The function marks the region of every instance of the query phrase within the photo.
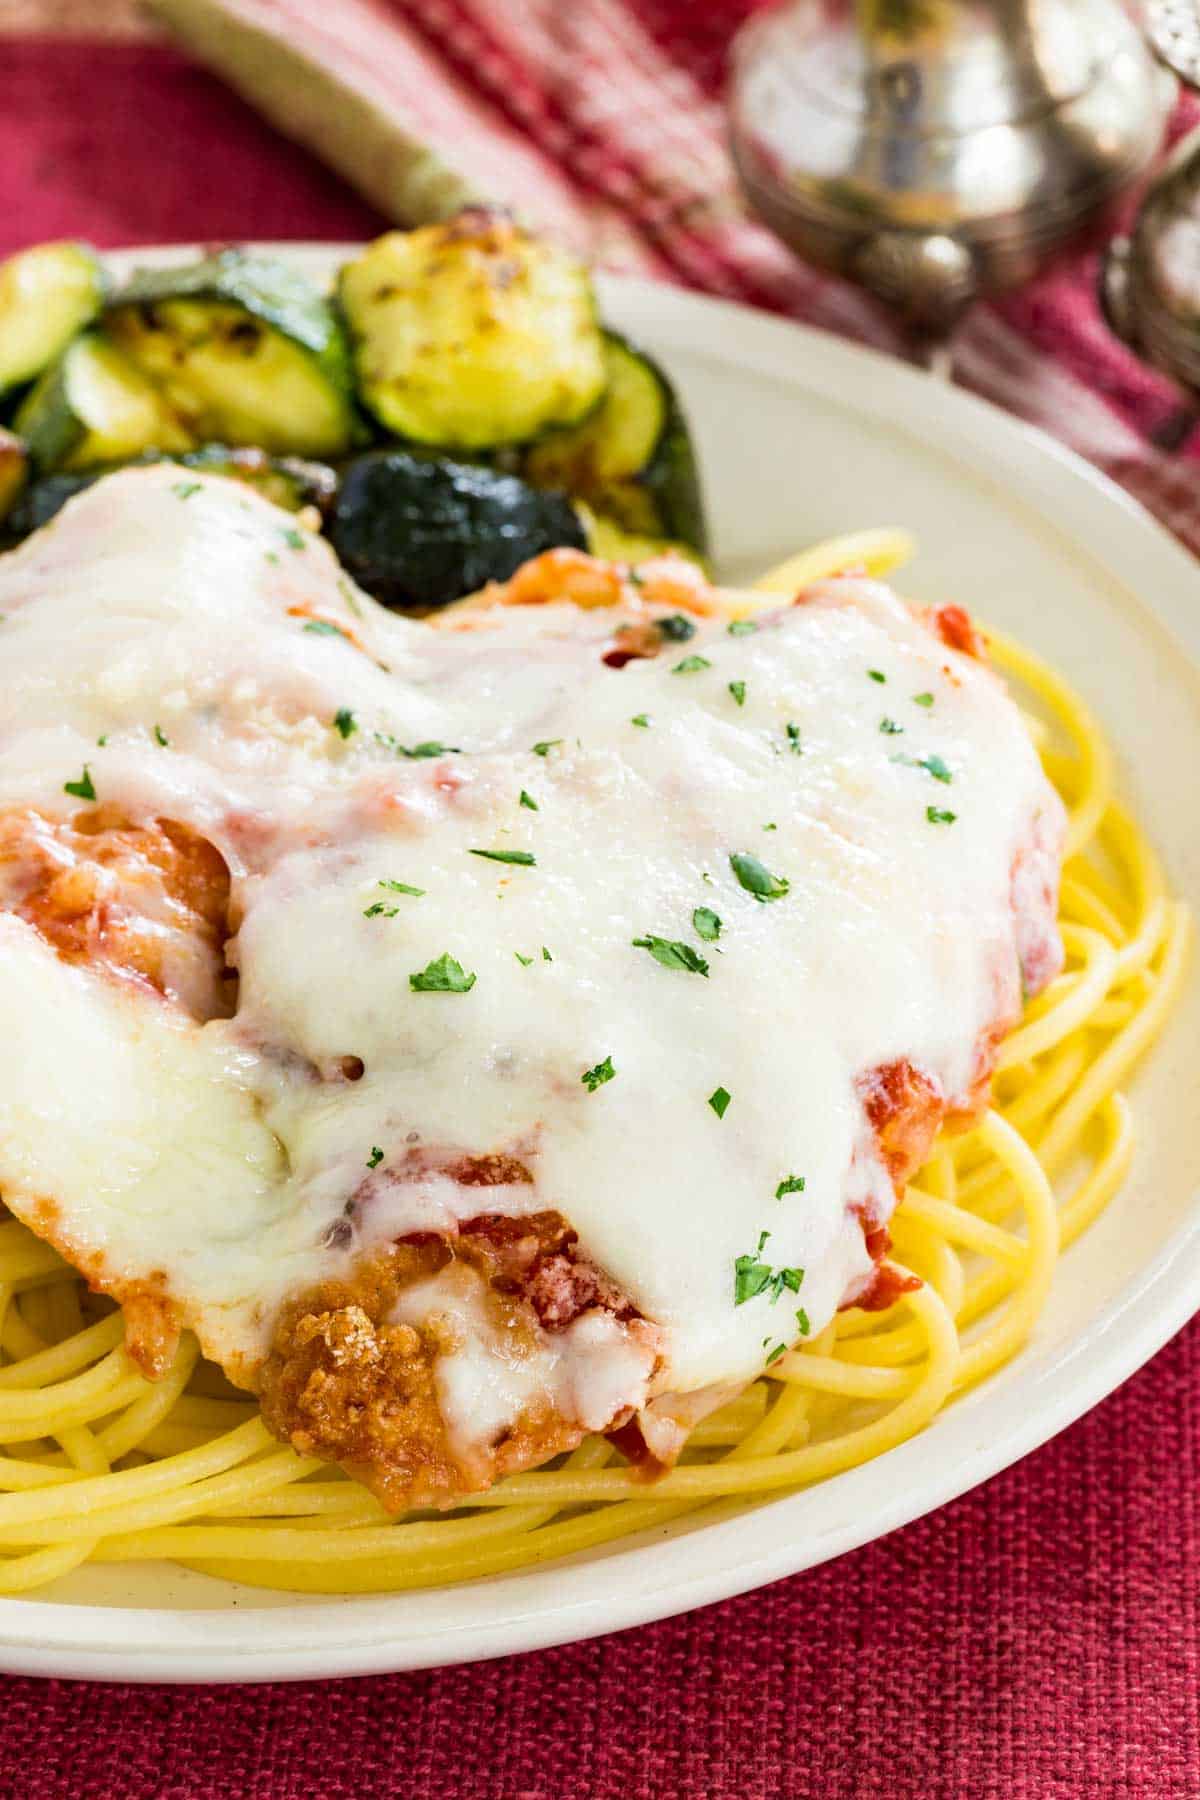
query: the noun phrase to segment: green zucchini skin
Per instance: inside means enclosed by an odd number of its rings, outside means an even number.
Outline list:
[[[106,335],[157,385],[196,439],[260,447],[268,452],[338,457],[365,440],[366,434],[355,404],[349,343],[336,312],[301,273],[276,260],[231,247],[185,267],[140,270],[112,300],[103,318]]]
[[[0,527],[5,544],[9,546],[47,525],[69,500],[111,471],[103,468],[85,471],[53,473],[36,478],[27,487]]]
[[[34,380],[59,358],[70,341],[99,314],[107,292],[107,278],[98,257],[89,246],[71,241],[36,245],[0,263],[0,399]]]
[[[127,461],[152,448],[168,454],[191,448],[193,440],[151,383],[95,328],[75,336],[57,362],[47,369],[24,399],[14,421],[17,432],[26,441],[34,467],[43,474],[60,468],[80,469]]]
[[[344,567],[359,585],[388,607],[432,609],[472,593],[491,580],[506,581],[524,562],[548,549],[563,546],[587,548],[582,521],[564,495],[535,490],[519,478],[484,466],[423,457],[401,448],[368,453],[346,467],[327,531]]]
[[[364,403],[392,435],[454,454],[475,455],[504,445],[528,442],[551,427],[577,423],[599,402],[605,379],[603,349],[590,279],[582,264],[562,248],[528,233],[502,212],[473,207],[442,223],[384,234],[341,270],[337,294],[353,340],[357,378]]]
[[[332,308],[301,273],[282,261],[233,247],[218,251],[191,265],[138,270],[113,298],[110,309],[180,299],[218,299],[234,303],[317,356],[332,377],[345,389],[351,383],[349,350]]]
[[[11,432],[0,429],[0,524],[11,514],[26,486],[29,472],[29,457],[27,448],[21,439]]]
[[[43,471],[52,470],[66,462],[83,441],[86,429],[69,401],[65,373],[65,357],[45,372],[17,412],[14,421],[29,446],[34,465]]]
[[[655,360],[613,330],[604,331],[607,384],[604,398],[591,416],[572,429],[549,433],[526,451],[521,465],[524,476],[536,486],[565,489],[630,535],[680,543],[704,557],[710,545],[696,456],[683,410],[672,383]]]
[[[334,504],[340,479],[332,467],[314,460],[290,456],[271,456],[257,447],[209,444],[173,459],[183,467],[206,473],[227,476],[253,488],[268,500],[288,511],[296,512],[307,506],[315,506],[324,515]]]

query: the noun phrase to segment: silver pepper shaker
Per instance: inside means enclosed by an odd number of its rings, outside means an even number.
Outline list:
[[[1138,353],[1186,387],[1200,390],[1200,127],[1182,140],[1148,189],[1128,235],[1113,239],[1103,259],[1099,287],[1101,303],[1111,327]]]
[[[733,151],[747,197],[766,222],[803,256],[864,285],[892,308],[918,336],[944,335],[974,298],[1023,282],[1095,222],[1157,150],[1175,87],[1117,0],[801,0],[754,18],[736,40],[730,102]]]
[[[1180,142],[1149,185],[1128,234],[1114,239],[1101,261],[1099,299],[1111,328],[1138,354],[1174,380],[1187,393],[1187,401],[1161,424],[1154,437],[1161,447],[1173,449],[1192,433],[1200,417],[1200,131],[1198,127]],[[1191,87],[1200,86],[1200,6],[1196,0],[1153,0],[1147,11],[1147,28],[1156,50]]]

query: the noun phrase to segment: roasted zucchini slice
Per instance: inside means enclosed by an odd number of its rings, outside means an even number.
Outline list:
[[[15,429],[27,443],[32,461],[38,470],[79,469],[131,459],[151,447],[168,452],[188,450],[194,443],[153,384],[97,331],[86,331],[74,340],[57,363],[47,370],[16,413]]]
[[[705,559],[690,546],[679,541],[645,536],[626,531],[614,521],[593,511],[583,502],[576,502],[576,508],[583,520],[589,552],[602,560],[622,562],[633,565],[671,553],[684,556],[702,568],[706,568]]]
[[[26,488],[0,528],[0,533],[7,544],[24,538],[48,523],[70,499],[110,471],[103,468],[89,471],[50,474],[33,480]]]
[[[334,310],[298,272],[274,260],[230,248],[184,268],[139,271],[113,301],[105,314],[104,329],[111,341],[144,373],[194,438],[314,457],[342,455],[360,438],[347,342]]]
[[[530,440],[551,427],[576,423],[596,405],[604,385],[604,358],[590,281],[584,266],[562,248],[529,235],[504,214],[472,208],[443,223],[385,234],[341,270],[339,297],[351,333],[360,392],[366,405],[392,433],[450,451],[470,452]]]
[[[421,457],[406,450],[383,450],[356,459],[345,470],[327,532],[345,568],[360,585],[389,607],[435,608],[476,590],[490,580],[505,581],[528,559],[557,546],[587,547],[582,521],[564,496],[536,491],[519,478],[482,466]]]
[[[521,471],[535,486],[565,490],[634,535],[678,542],[703,555],[709,546],[697,465],[688,427],[671,383],[655,362],[616,333],[604,333],[607,382],[603,401],[590,417],[573,429],[550,433],[526,452]]]
[[[34,246],[0,263],[0,396],[36,378],[61,355],[68,343],[98,314],[103,303],[106,283],[103,271],[94,251],[80,243],[64,242]]]
[[[27,448],[20,438],[10,432],[0,429],[0,523],[11,514],[25,488],[28,475],[29,460]]]
[[[331,506],[338,490],[338,475],[329,465],[297,457],[270,456],[256,448],[209,444],[175,459],[184,467],[241,481],[284,510],[296,512],[307,506],[315,506],[324,514]]]
[[[22,538],[48,523],[73,496],[118,468],[173,462],[181,468],[238,479],[284,509],[295,512],[311,505],[324,512],[331,506],[339,482],[336,473],[327,466],[294,458],[270,458],[260,451],[211,444],[179,456],[163,456],[152,450],[130,461],[77,471],[47,474],[33,481],[24,491],[6,519],[4,511],[4,439],[10,434],[0,433],[0,518],[6,539]]]

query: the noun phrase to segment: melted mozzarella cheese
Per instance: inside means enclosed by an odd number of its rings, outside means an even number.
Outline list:
[[[252,1369],[282,1300],[407,1232],[446,1229],[481,1212],[561,1211],[588,1254],[661,1331],[652,1393],[666,1394],[751,1378],[775,1343],[794,1339],[798,1304],[816,1333],[869,1276],[861,1217],[886,1218],[894,1200],[857,1085],[867,1071],[908,1058],[952,1101],[970,1093],[981,1038],[1020,1005],[1013,870],[1023,856],[1022,894],[1046,896],[1035,930],[1050,936],[1061,819],[1017,711],[990,672],[947,648],[884,587],[840,580],[739,636],[712,620],[685,647],[614,670],[602,662],[613,620],[566,606],[500,608],[442,629],[387,614],[345,582],[328,548],[253,494],[214,478],[184,499],[169,469],[109,477],[73,502],[50,528],[0,562],[7,679],[0,700],[0,803],[67,817],[78,807],[62,790],[88,764],[98,800],[136,818],[180,819],[213,839],[233,873],[239,1003],[234,1018],[183,1023],[154,999],[59,962],[19,920],[0,931],[0,1191],[27,1218],[50,1195],[73,1242],[97,1250],[121,1279],[161,1270],[211,1355]],[[646,1399],[647,1357],[624,1346],[606,1364],[603,1321],[579,1320],[549,1366],[488,1369],[485,1337],[464,1317],[461,1358],[443,1358],[441,1399],[453,1429],[487,1433],[537,1386],[593,1426]],[[800,1287],[735,1303],[734,1263],[760,1246],[763,1263],[804,1271]],[[515,1156],[534,1179],[481,1193],[445,1173],[457,1156]],[[415,992],[409,978],[446,953],[475,979],[468,992]],[[787,891],[761,900],[737,879],[731,856],[755,856]],[[665,966],[635,939],[684,942],[708,971]],[[608,1056],[616,1075],[592,1091],[581,1075]],[[720,916],[715,942],[696,935],[696,908]],[[532,867],[478,857],[476,850],[529,853]],[[454,749],[414,758],[397,751],[434,742]],[[708,1102],[719,1087],[732,1096],[722,1119]]]
[[[437,1275],[403,1291],[390,1322],[419,1325],[438,1319],[453,1338],[454,1352],[439,1357],[436,1371],[439,1405],[457,1448],[467,1455],[475,1444],[493,1442],[521,1413],[544,1406],[592,1431],[601,1431],[630,1406],[642,1406],[654,1357],[647,1347],[631,1342],[612,1315],[596,1311],[583,1314],[562,1332],[518,1345],[506,1341],[489,1318],[478,1275],[453,1262]]]

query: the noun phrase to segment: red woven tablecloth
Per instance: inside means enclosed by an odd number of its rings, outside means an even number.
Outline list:
[[[0,1799],[239,1800],[921,1800],[1196,1800],[1200,1793],[1200,1538],[1197,1521],[1200,1330],[1194,1325],[1097,1412],[1024,1463],[932,1517],[832,1565],[690,1617],[588,1644],[460,1670],[289,1687],[187,1690],[5,1680],[0,1711]],[[50,235],[79,234],[105,245],[195,238],[364,236],[381,225],[370,209],[208,77],[165,46],[0,39],[0,251]],[[1194,456],[1164,457],[1148,440],[1175,405],[1169,389],[1107,339],[1090,303],[1090,270],[1078,266],[971,320],[961,362],[970,383],[1048,424],[1117,473],[1193,544],[1200,542],[1200,478]],[[767,240],[740,238],[726,259],[648,205],[626,163],[596,155],[573,164],[598,195],[628,191],[633,235],[663,274],[749,296],[870,338],[877,330],[862,303],[793,270]],[[691,120],[709,118],[729,31],[746,4],[640,0],[622,9],[650,53],[676,66]],[[449,0],[414,0],[404,10],[435,54],[445,55],[457,9]],[[524,105],[532,134],[550,127],[497,62],[459,57],[459,72]],[[478,15],[544,7],[546,0],[497,0]]]

